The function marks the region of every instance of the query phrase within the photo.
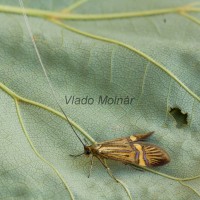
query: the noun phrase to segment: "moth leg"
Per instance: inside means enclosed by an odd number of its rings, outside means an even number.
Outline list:
[[[78,157],[82,155],[84,155],[84,151],[83,153],[76,155],[74,155],[70,154],[71,157]]]
[[[89,173],[88,178],[90,177],[93,165],[93,155],[90,157],[91,163],[90,169]]]
[[[112,172],[108,166],[105,160],[98,157],[97,157],[102,164],[106,169],[111,178],[113,178],[118,184],[119,182],[116,177],[112,174]]]

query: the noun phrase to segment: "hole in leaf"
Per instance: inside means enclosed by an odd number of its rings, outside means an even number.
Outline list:
[[[183,113],[182,112],[179,108],[170,108],[170,109],[169,113],[173,116],[176,121],[177,125],[176,126],[177,128],[181,128],[187,125],[188,124],[187,117],[188,119],[188,115],[186,112],[185,114]]]

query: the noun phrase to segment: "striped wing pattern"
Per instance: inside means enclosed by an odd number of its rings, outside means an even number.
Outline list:
[[[100,143],[95,147],[95,152],[92,152],[97,155],[98,155],[103,158],[117,160],[122,162],[126,164],[136,164],[142,166],[160,166],[165,164],[169,162],[170,158],[168,154],[164,150],[157,146],[156,145],[140,141],[141,140],[145,139],[154,133],[152,132],[144,134],[136,135],[135,135],[125,138],[121,138]]]
[[[153,166],[151,167],[157,166],[161,166],[167,164],[170,160],[169,155],[164,150],[157,146],[156,145],[142,142],[138,142],[134,144],[133,145],[137,152],[136,161],[137,159],[137,164],[139,164],[141,166]]]

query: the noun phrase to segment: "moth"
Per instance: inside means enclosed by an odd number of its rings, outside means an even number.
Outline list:
[[[161,148],[155,145],[150,143],[144,142],[145,139],[151,136],[154,132],[147,132],[149,133],[131,135],[130,137],[125,137],[111,140],[102,142],[97,144],[88,146],[84,146],[84,154],[89,156],[90,155],[94,156],[100,160],[103,164],[103,159],[109,159],[119,161],[125,164],[131,164],[146,167],[152,167],[161,166],[166,164],[170,162],[170,158],[167,152]]]

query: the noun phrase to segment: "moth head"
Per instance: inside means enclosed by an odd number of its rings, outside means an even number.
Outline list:
[[[91,153],[91,148],[88,146],[84,146],[84,151],[85,155],[89,156]]]

